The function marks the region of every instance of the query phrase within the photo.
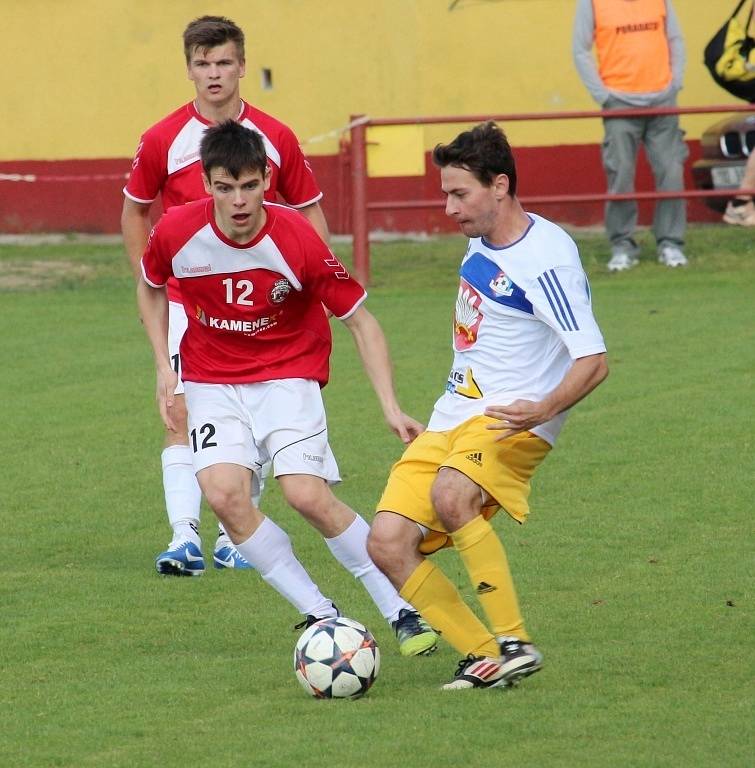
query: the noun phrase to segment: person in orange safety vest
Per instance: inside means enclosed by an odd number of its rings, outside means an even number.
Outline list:
[[[676,106],[676,95],[682,87],[685,58],[684,43],[671,0],[577,0],[573,34],[573,58],[580,77],[593,98],[603,110]],[[609,194],[630,193],[634,190],[637,154],[640,144],[644,145],[659,191],[678,191],[684,188],[684,163],[688,153],[676,114],[642,117],[603,118],[604,136],[602,158]],[[605,224],[611,248],[608,270],[617,272],[629,269],[638,263],[640,249],[634,237],[637,220],[637,205],[634,200],[606,203]],[[686,205],[684,199],[663,199],[656,203],[653,224],[659,262],[669,267],[682,267],[688,264],[683,248],[686,225]]]

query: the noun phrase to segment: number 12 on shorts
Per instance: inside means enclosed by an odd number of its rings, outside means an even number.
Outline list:
[[[216,431],[214,426],[210,423],[206,423],[197,430],[196,428],[191,430],[190,434],[193,452],[197,453],[200,448],[204,449],[212,447],[217,447],[218,443],[212,440]]]

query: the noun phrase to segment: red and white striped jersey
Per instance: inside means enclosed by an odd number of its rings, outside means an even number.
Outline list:
[[[164,286],[171,276],[179,280],[181,298],[188,317],[188,328],[181,342],[182,377],[186,381],[233,384],[289,378],[314,379],[324,386],[328,381],[331,332],[322,304],[341,320],[350,316],[366,298],[366,292],[350,275],[302,215],[286,206],[265,203],[265,225],[251,243],[241,245],[228,239],[216,226],[212,198],[167,210],[153,230],[141,264],[145,282],[154,287]]]

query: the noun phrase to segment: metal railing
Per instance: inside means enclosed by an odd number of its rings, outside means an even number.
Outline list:
[[[423,200],[379,201],[369,202],[367,194],[367,176],[366,163],[367,129],[374,126],[453,124],[464,123],[473,124],[491,120],[498,122],[533,121],[633,117],[690,114],[742,113],[754,112],[753,105],[718,105],[703,107],[681,107],[641,108],[621,110],[562,111],[558,112],[397,118],[373,118],[363,115],[353,115],[350,122],[350,143],[352,186],[352,219],[354,274],[364,285],[369,281],[370,267],[368,215],[370,211],[383,210],[426,209],[443,206],[443,199]],[[580,203],[631,200],[648,200],[690,198],[732,197],[732,189],[722,190],[683,190],[676,192],[635,192],[624,194],[611,194],[607,193],[525,196],[519,199],[524,204]],[[755,190],[742,191],[755,195]]]

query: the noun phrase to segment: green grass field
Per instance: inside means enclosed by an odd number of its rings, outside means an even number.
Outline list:
[[[571,766],[749,766],[753,764],[753,454],[755,342],[755,243],[751,232],[715,226],[689,231],[690,268],[675,272],[655,264],[647,238],[646,261],[628,274],[608,275],[604,243],[598,234],[577,235],[593,290],[595,310],[609,346],[610,379],[577,408],[534,484],[531,519],[522,529],[502,517],[494,522],[507,546],[528,625],[547,659],[544,670],[513,691],[441,692],[437,686],[453,674],[458,655],[445,645],[431,659],[401,659],[389,630],[355,582],[335,564],[318,536],[285,508],[274,486],[262,507],[289,531],[302,560],[346,614],[366,622],[382,645],[383,669],[369,696],[353,703],[309,700],[294,678],[291,659],[298,616],[253,573],[208,571],[201,579],[160,578],[152,560],[169,540],[160,480],[161,427],[154,406],[151,354],[136,316],[131,279],[121,247],[72,241],[52,246],[0,246],[0,300],[3,310],[1,529],[4,537],[0,577],[0,767],[244,767]],[[368,305],[383,325],[392,346],[399,392],[406,410],[425,420],[444,384],[450,360],[450,325],[462,240],[451,238],[421,243],[394,243],[373,247],[374,280]],[[345,479],[338,494],[369,517],[400,445],[384,425],[347,333],[337,326],[331,383],[326,391],[332,442]],[[438,556],[452,579],[467,593],[467,581],[453,551]],[[214,542],[214,517],[203,512],[205,556]]]

